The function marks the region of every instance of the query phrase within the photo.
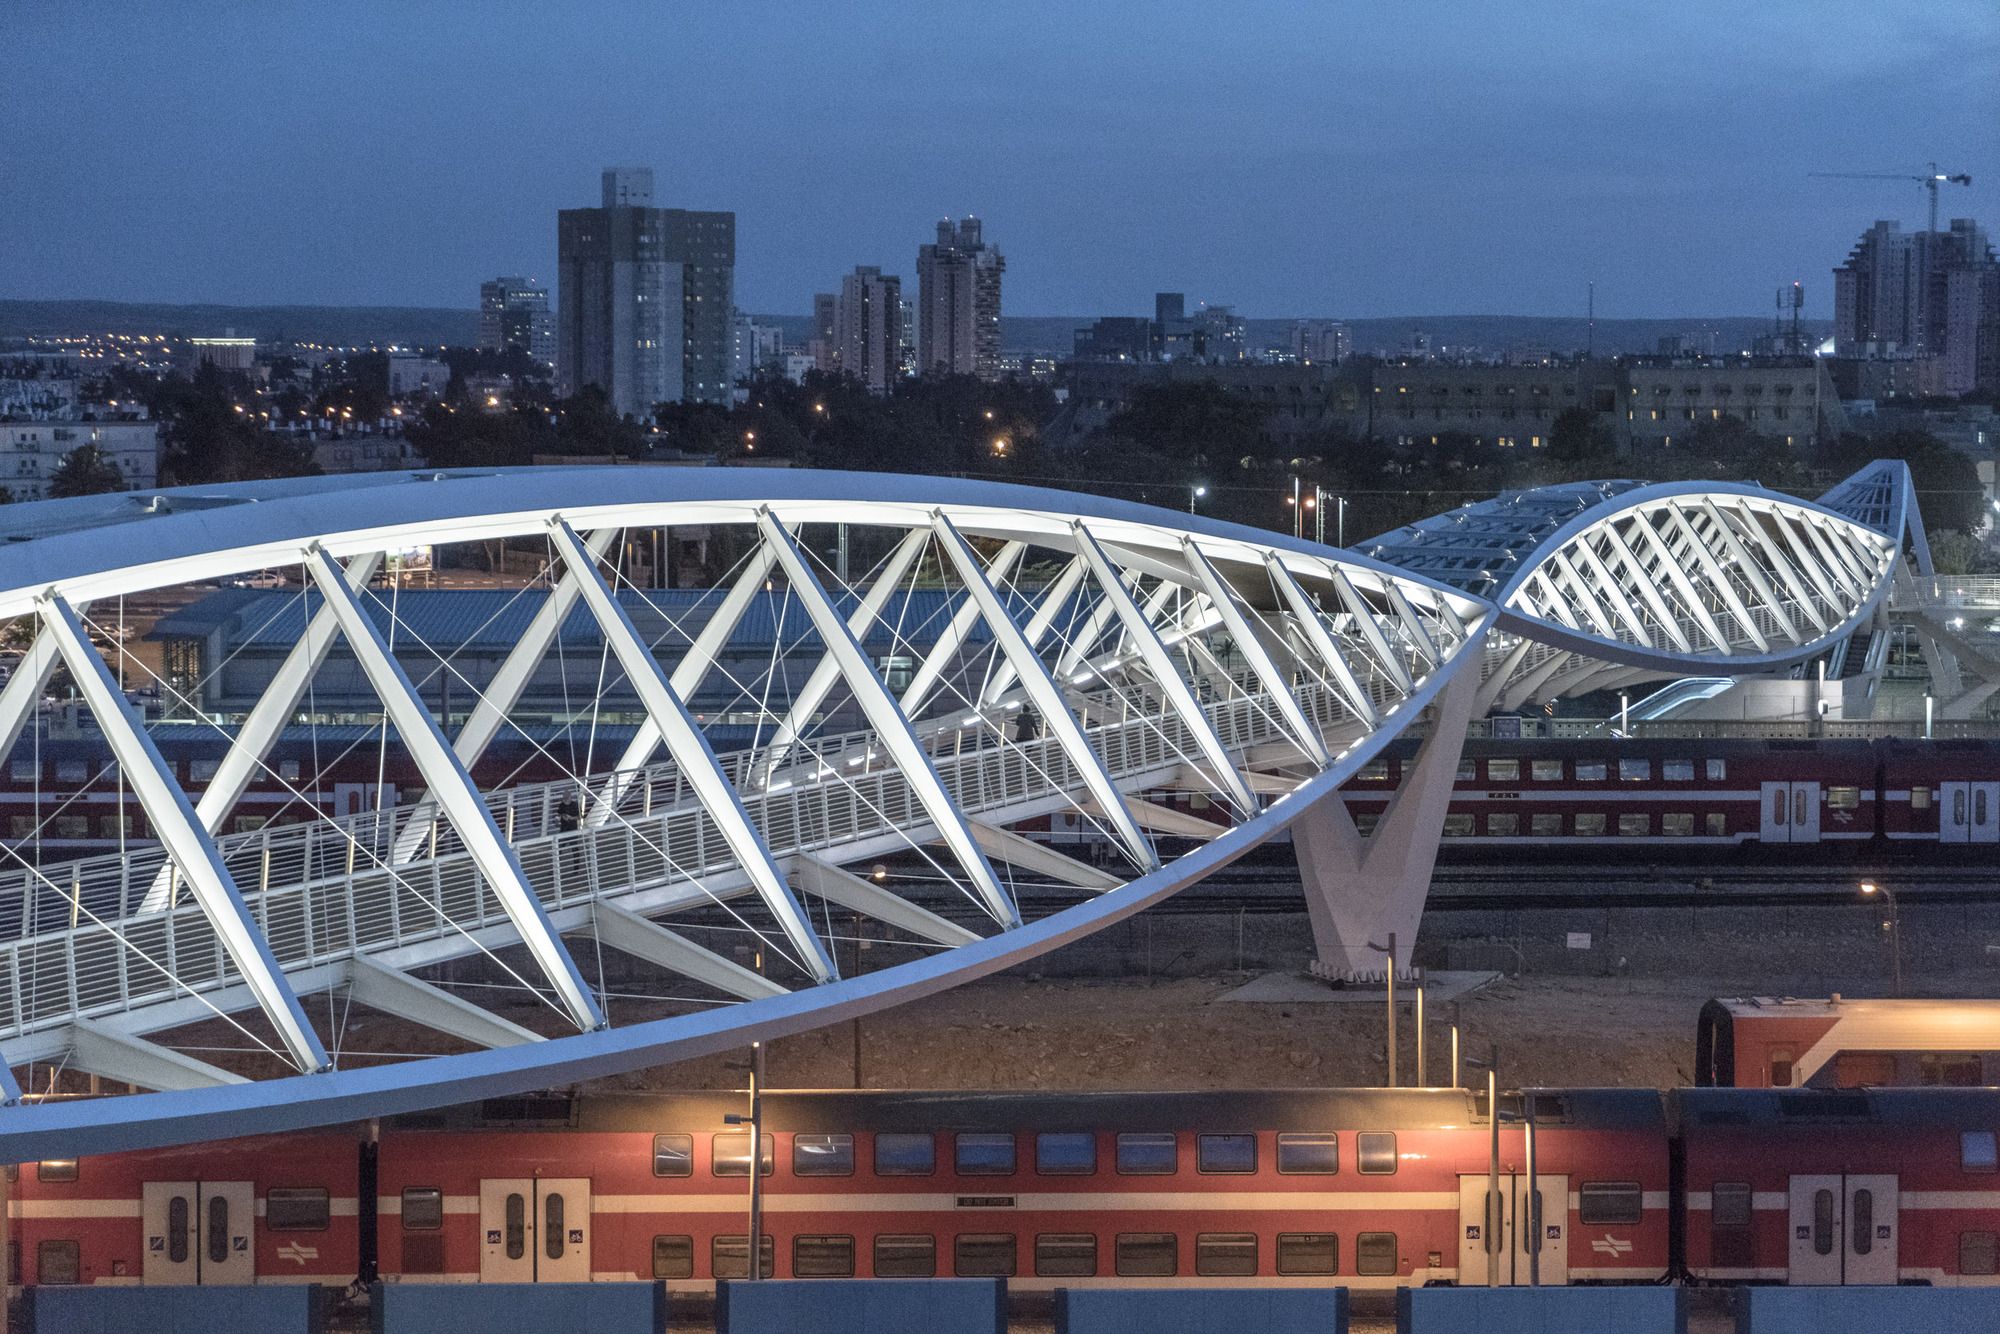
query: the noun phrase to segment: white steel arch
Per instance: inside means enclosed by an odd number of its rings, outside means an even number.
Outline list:
[[[0,547],[0,614],[36,618],[35,687],[59,658],[79,681],[149,827],[170,836],[108,857],[33,862],[17,848],[0,875],[0,1057],[35,1073],[28,1099],[0,1109],[0,1142],[13,1161],[343,1120],[647,1065],[855,1015],[1029,958],[1157,901],[1277,832],[1434,701],[1457,664],[1478,659],[1495,612],[1482,599],[1348,553],[1143,507],[1018,487],[878,475],[575,468],[317,479],[15,506],[0,521],[22,539]],[[84,607],[265,569],[297,571],[298,644],[239,723],[182,723],[228,739],[223,769],[182,777],[118,696]],[[378,697],[373,733],[422,787],[374,809],[222,833],[246,783],[291,784],[268,750],[336,658]],[[543,543],[536,609],[491,677],[471,680],[399,610],[400,583],[371,586],[377,567],[416,546],[507,540]],[[475,774],[541,658],[591,645],[590,726],[618,767],[494,785]],[[678,614],[624,577],[620,536],[664,529],[733,546],[713,596]],[[474,1049],[409,1061],[356,1046],[346,1021],[353,1004],[384,1012]],[[845,979],[835,909],[899,943],[909,961]],[[66,1068],[170,1091],[115,1098],[35,1101],[41,1079]],[[1111,864],[1080,861],[1021,831],[1048,817],[1104,833]],[[846,579],[814,537],[837,525],[876,536],[881,557]],[[622,743],[595,711],[617,686],[630,701]],[[771,645],[768,665],[731,652],[753,621]],[[27,690],[0,693],[11,735],[33,714]],[[615,981],[605,950],[648,972],[642,984]],[[161,701],[184,713],[190,684],[161,678]],[[719,717],[703,718],[699,693],[721,678]],[[799,678],[780,659],[821,663]],[[939,603],[919,624],[919,592]]]

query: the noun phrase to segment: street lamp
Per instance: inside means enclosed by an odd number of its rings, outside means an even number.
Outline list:
[[[749,1163],[748,1222],[746,1279],[755,1280],[761,1277],[762,1161],[762,1089],[764,1082],[764,1048],[762,1042],[752,1043],[752,1057],[749,1069],[748,1116],[730,1112],[723,1117],[726,1125],[747,1125],[749,1138]]]
[[[1206,496],[1208,491],[1205,485],[1195,485],[1190,488],[1188,511],[1192,515],[1196,508],[1196,502]]]
[[[1890,932],[1892,949],[1892,981],[1894,994],[1900,998],[1904,991],[1900,942],[1900,922],[1898,901],[1892,889],[1871,881],[1862,881],[1858,887],[1863,897],[1881,896],[1886,902],[1890,916],[1882,925]]]

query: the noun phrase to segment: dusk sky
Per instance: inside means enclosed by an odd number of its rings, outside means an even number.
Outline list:
[[[7,0],[0,19],[9,72],[0,89],[0,296],[186,302],[473,306],[481,279],[515,271],[553,280],[557,208],[595,204],[603,165],[653,165],[661,204],[737,212],[737,304],[753,312],[801,312],[858,262],[914,279],[914,253],[941,214],[978,213],[1009,260],[1004,305],[1010,314],[1147,314],[1156,288],[1258,315],[1576,314],[1594,278],[1602,317],[1762,314],[1781,282],[1804,279],[1810,315],[1831,313],[1831,270],[1873,218],[1922,225],[1925,198],[1914,182],[1810,180],[1810,171],[1970,171],[1974,188],[1949,187],[1941,214],[2000,222],[2000,7],[1987,0],[1630,4],[1066,3],[322,3]]]

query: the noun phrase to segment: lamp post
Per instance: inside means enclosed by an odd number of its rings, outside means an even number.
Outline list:
[[[747,1125],[749,1129],[748,1194],[748,1221],[746,1279],[755,1280],[761,1277],[762,1155],[762,1088],[764,1081],[764,1045],[758,1042],[752,1044],[748,1091],[749,1111],[747,1116],[734,1113],[725,1114],[724,1120],[727,1125]]]
[[[1387,1088],[1399,1087],[1397,1018],[1395,994],[1396,954],[1396,933],[1390,932],[1386,946],[1370,944],[1370,948],[1383,951],[1386,957],[1385,975],[1387,1010],[1386,1041],[1386,1058]]]
[[[1207,495],[1207,489],[1205,485],[1195,485],[1190,488],[1188,506],[1188,513],[1192,514],[1196,512],[1196,502]]]
[[[1892,982],[1894,995],[1901,997],[1904,992],[1900,938],[1900,922],[1898,901],[1892,889],[1872,881],[1864,881],[1859,883],[1859,889],[1864,898],[1879,895],[1886,901],[1890,916],[1884,924],[1891,934],[1892,957]]]
[[[1497,1071],[1497,1044],[1493,1044],[1486,1061],[1466,1057],[1467,1064],[1485,1067],[1487,1078],[1487,1104],[1489,1116],[1489,1180],[1482,1220],[1482,1239],[1487,1258],[1487,1287],[1501,1287],[1500,1274],[1501,1235],[1504,1213],[1500,1198],[1500,1110],[1498,1104]]]

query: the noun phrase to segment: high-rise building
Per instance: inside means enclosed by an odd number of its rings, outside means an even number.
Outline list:
[[[1987,234],[1970,219],[1953,219],[1945,232],[1904,233],[1895,221],[1878,221],[1863,235],[1844,264],[1835,270],[1835,346],[1841,356],[1897,355],[1954,359],[1950,346],[1949,295],[1954,271],[1989,271],[1997,262]],[[1976,326],[1966,331],[1976,344]]]
[[[1348,324],[1327,320],[1299,320],[1292,329],[1290,350],[1293,357],[1302,363],[1323,364],[1336,364],[1345,360],[1352,352],[1351,334]]]
[[[902,343],[901,277],[883,274],[877,266],[860,266],[843,278],[836,309],[836,342],[840,369],[862,381],[872,393],[887,393],[899,374]]]
[[[981,223],[976,217],[968,217],[956,224],[947,218],[938,223],[935,243],[921,246],[918,254],[919,302],[918,370],[922,373],[972,374],[986,380],[999,377],[1001,286],[1005,263],[998,249],[983,241]]]
[[[653,174],[648,168],[620,168],[603,172],[602,207],[559,212],[558,392],[570,395],[587,383],[602,387],[617,412],[643,418],[657,402],[682,400],[727,403],[732,387],[732,313],[735,214],[653,207]]]
[[[839,370],[838,317],[838,295],[834,293],[817,293],[813,299],[813,315],[812,334],[807,343],[807,350],[814,360],[814,368],[826,374]]]
[[[553,364],[555,357],[554,329],[547,292],[537,281],[523,277],[501,277],[482,283],[480,291],[480,322],[478,347],[494,351],[518,350],[545,364]]]

